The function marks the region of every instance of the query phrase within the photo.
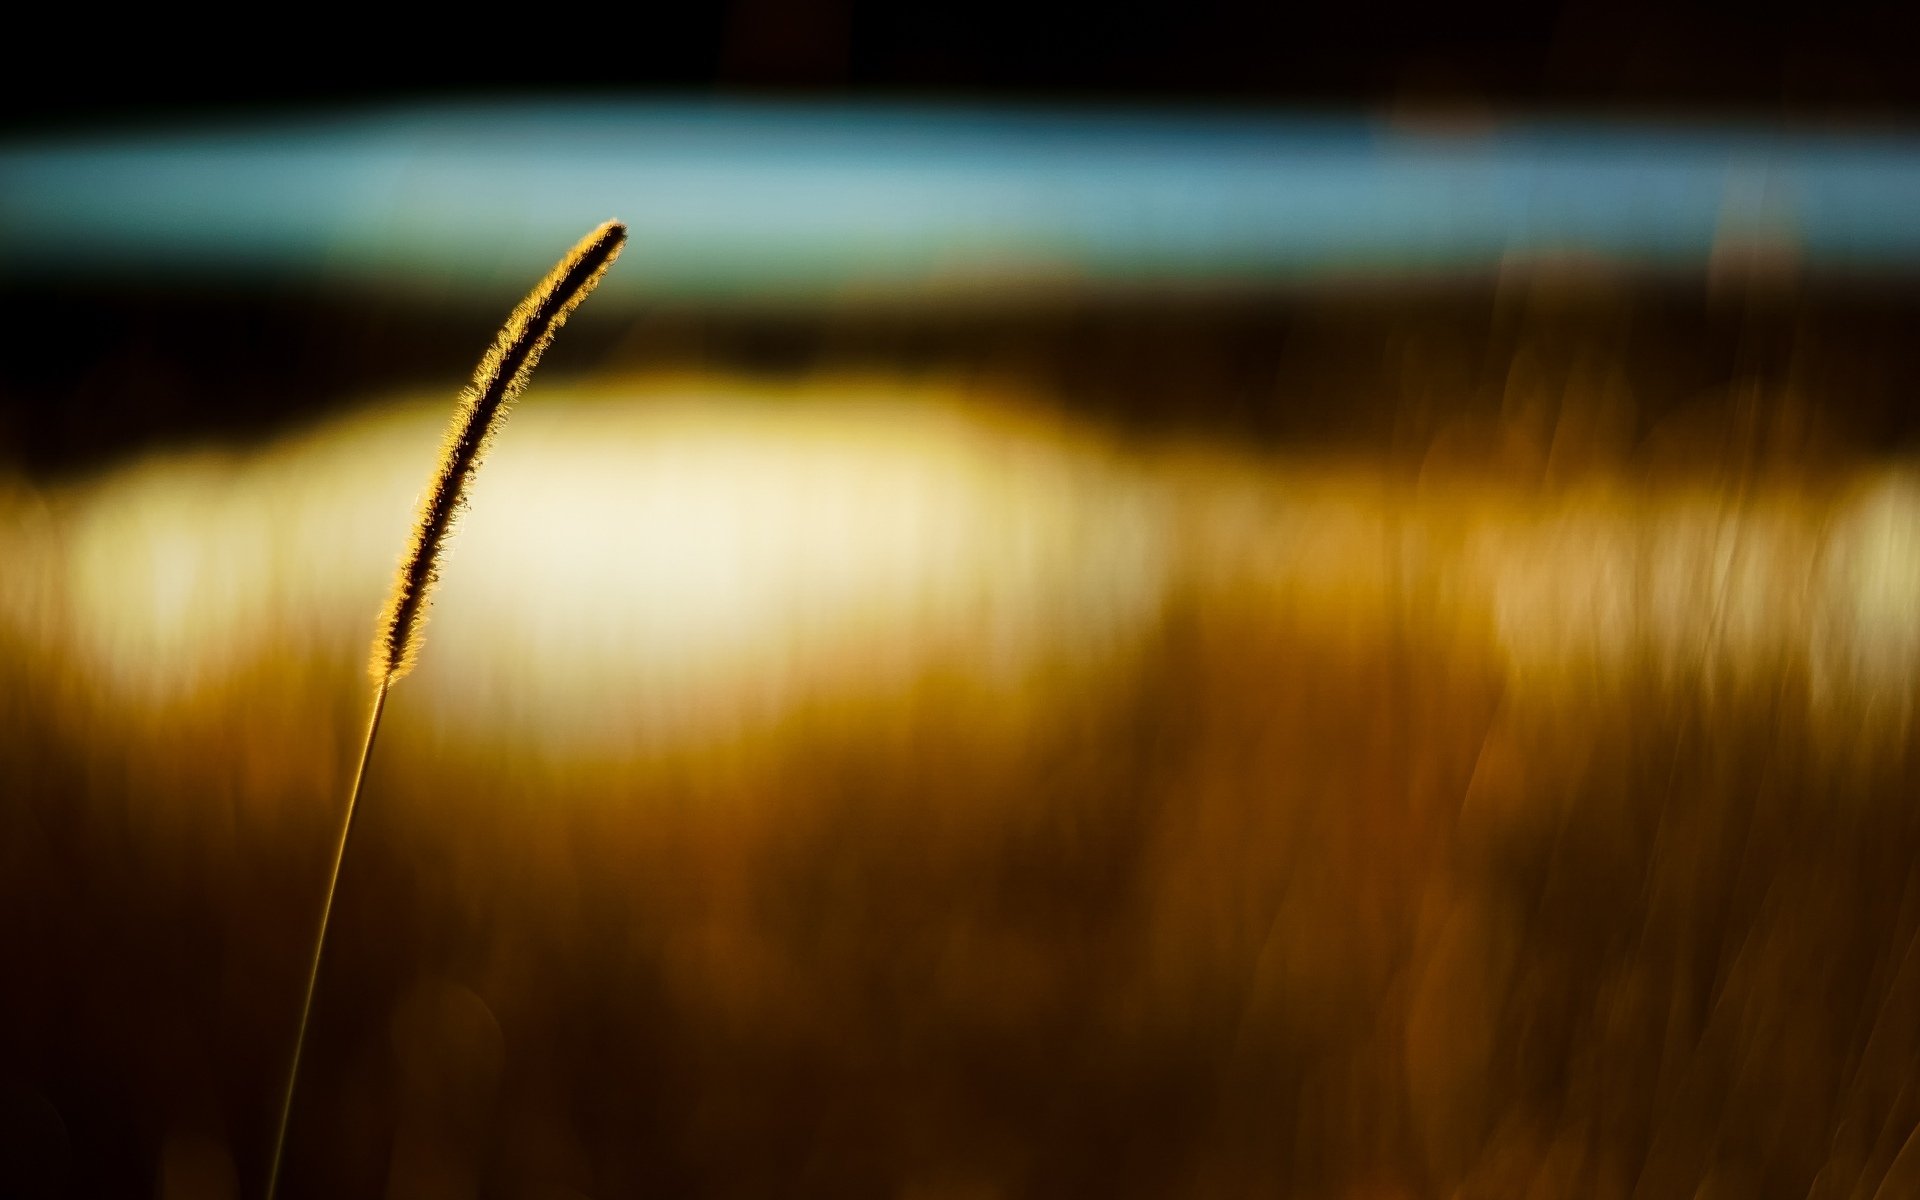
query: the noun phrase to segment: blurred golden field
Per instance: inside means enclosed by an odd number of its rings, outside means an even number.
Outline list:
[[[501,430],[448,551],[417,668],[391,690],[340,880],[278,1195],[476,1199],[801,1196],[941,1200],[1278,1196],[1306,1200],[1883,1200],[1920,1195],[1920,353],[1920,146],[1903,128],[1535,116],[573,100],[420,104],[14,136],[0,152],[0,903],[0,1197],[261,1197],[323,897],[373,695],[367,648],[458,387],[505,310],[580,231],[619,216],[633,240]]]
[[[1754,374],[1685,407],[1653,405],[1605,356],[1520,345],[1463,374],[1415,335],[1360,438],[1274,436],[1094,408],[1005,355],[974,367],[618,365],[538,380],[499,439],[452,546],[419,670],[394,688],[345,873],[289,1150],[288,1195],[497,1196],[1893,1197],[1920,1192],[1920,845],[1914,703],[1920,696],[1920,472],[1833,427],[1827,376]],[[371,397],[260,438],[139,449],[81,472],[17,477],[0,490],[0,965],[0,1163],[15,1194],[254,1195],[331,839],[368,704],[366,641],[446,412],[447,388]],[[1174,340],[1154,360],[1197,409],[1216,412],[1229,391]]]

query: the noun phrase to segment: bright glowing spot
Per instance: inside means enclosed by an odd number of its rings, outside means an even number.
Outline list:
[[[447,558],[413,692],[431,696],[435,720],[470,732],[506,728],[561,744],[631,748],[717,736],[776,719],[795,703],[882,702],[930,678],[1009,697],[1043,673],[1075,669],[1136,641],[1161,601],[1167,534],[1158,492],[1095,440],[1003,413],[959,406],[952,395],[848,385],[783,396],[658,383],[611,389],[536,388],[485,466]],[[345,662],[363,649],[445,414],[442,401],[345,423],[247,462],[204,456],[160,457],[65,498],[67,643],[91,677],[123,703],[168,704],[225,681],[250,664],[301,655],[318,638]]]
[[[670,397],[624,408],[548,393],[517,420],[490,460],[443,576],[445,592],[430,626],[420,674],[449,718],[483,724],[505,715],[562,739],[610,742],[695,737],[773,718],[802,699],[887,699],[941,670],[993,691],[1014,690],[1040,670],[1070,667],[1135,639],[1160,602],[1165,522],[1148,489],[1090,444],[916,399],[746,405]]]
[[[419,670],[395,719],[454,737],[620,755],[723,742],[797,718],[858,731],[932,697],[946,720],[1009,726],[1116,683],[1160,635],[1169,604],[1242,638],[1266,624],[1361,657],[1424,647],[1466,652],[1506,674],[1512,698],[1557,704],[1662,691],[1739,704],[1795,677],[1834,736],[1907,719],[1920,659],[1920,493],[1909,476],[1871,475],[1844,487],[1755,486],[1739,496],[1681,487],[1652,491],[1603,475],[1547,493],[1493,476],[1405,483],[1376,466],[1272,460],[1237,452],[1126,454],[1093,434],[933,388],[831,380],[776,392],[709,379],[535,388],[485,467],[448,555]],[[133,712],[248,691],[298,670],[354,676],[446,415],[443,397],[351,419],[252,457],[160,457],[44,498],[7,500],[11,571],[0,621],[51,670]]]
[[[1915,698],[1915,671],[1920,662],[1920,480],[1910,475],[1872,479],[1839,513],[1819,580],[1825,598],[1824,617],[1816,631],[1822,652],[1817,658],[1816,690],[1822,698],[1851,695],[1869,709],[1902,725],[1910,719]]]

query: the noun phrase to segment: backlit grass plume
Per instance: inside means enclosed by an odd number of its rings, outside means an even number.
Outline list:
[[[625,227],[610,221],[581,241],[513,312],[478,367],[472,384],[463,392],[431,485],[423,498],[409,550],[402,561],[380,620],[371,662],[374,679],[387,682],[405,675],[416,662],[428,603],[437,579],[439,560],[445,541],[466,499],[466,489],[510,403],[523,388],[554,333],[591,290],[618,255],[626,237]]]
[[[413,532],[378,623],[370,664],[376,687],[372,710],[333,856],[270,1162],[266,1196],[271,1200],[276,1191],[298,1074],[341,866],[389,687],[413,667],[421,646],[426,612],[449,534],[466,501],[468,486],[511,402],[520,393],[555,332],[592,290],[618,255],[627,237],[624,225],[609,220],[580,241],[512,312],[462,393],[436,469],[422,501]]]

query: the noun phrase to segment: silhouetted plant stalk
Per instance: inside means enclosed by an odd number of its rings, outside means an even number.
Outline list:
[[[388,692],[415,665],[423,638],[426,613],[449,535],[466,503],[468,486],[510,404],[523,389],[554,334],[592,290],[620,252],[626,238],[625,226],[610,220],[578,243],[513,311],[478,366],[472,383],[462,392],[434,474],[421,503],[412,536],[379,619],[369,668],[376,684],[371,713],[331,863],[270,1161],[266,1197],[271,1200],[277,1189],[294,1096],[341,867]]]

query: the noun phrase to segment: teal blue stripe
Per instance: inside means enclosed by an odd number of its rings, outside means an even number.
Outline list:
[[[1126,286],[1309,282],[1335,276],[1488,270],[1510,255],[1584,253],[1682,273],[1702,266],[1724,236],[1791,241],[1809,266],[1886,272],[1920,267],[1920,138],[1902,132],[1832,136],[1748,128],[1526,121],[1460,133],[1420,132],[1369,120],[926,109],[796,109],[724,105],[608,104],[425,109],[247,128],[0,146],[0,271],[176,270],[317,275],[423,287],[507,283],[608,215],[628,221],[635,240],[598,301],[878,296],[1055,280]]]

